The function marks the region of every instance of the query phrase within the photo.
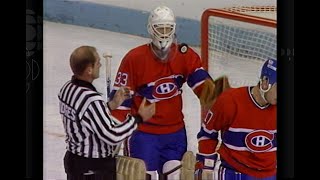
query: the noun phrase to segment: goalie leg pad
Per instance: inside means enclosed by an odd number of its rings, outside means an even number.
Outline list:
[[[193,153],[192,151],[188,151],[183,155],[181,163],[182,166],[181,169],[181,180],[194,180],[194,176],[195,168],[196,158]]]
[[[146,176],[146,167],[144,161],[140,159],[124,156],[117,156],[116,159],[116,166],[117,176],[117,180],[134,180],[139,179],[144,180]]]

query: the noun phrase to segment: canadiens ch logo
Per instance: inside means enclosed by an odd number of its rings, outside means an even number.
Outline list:
[[[269,150],[273,147],[272,140],[274,139],[274,135],[264,130],[256,130],[258,131],[254,131],[246,135],[245,139],[245,143],[247,147],[250,151],[257,152],[264,152]]]
[[[162,78],[155,82],[153,91],[152,96],[157,99],[168,99],[176,95],[177,95],[178,89],[172,76],[168,77]]]

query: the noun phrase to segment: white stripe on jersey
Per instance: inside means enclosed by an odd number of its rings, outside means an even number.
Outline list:
[[[231,127],[227,130],[234,132],[244,132],[249,133],[256,130],[256,129],[241,128],[233,128]],[[275,133],[278,131],[276,130],[265,130],[268,131],[270,133]]]
[[[227,143],[223,142],[223,144],[227,146],[228,148],[239,151],[249,151],[252,152],[246,147],[239,147],[231,145]],[[270,152],[278,150],[277,149],[277,147],[275,147],[270,149],[266,151],[263,152]]]

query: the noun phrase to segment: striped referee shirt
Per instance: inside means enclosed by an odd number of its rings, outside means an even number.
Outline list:
[[[115,150],[117,145],[133,133],[133,131],[138,127],[134,117],[129,115],[124,123],[120,123],[118,120],[111,116],[108,108],[106,108],[105,103],[100,93],[97,92],[95,88],[91,83],[77,79],[72,76],[72,80],[67,82],[61,89],[58,96],[59,100],[60,114],[62,115],[63,123],[66,135],[67,150],[80,156],[91,158],[99,158],[110,157]]]

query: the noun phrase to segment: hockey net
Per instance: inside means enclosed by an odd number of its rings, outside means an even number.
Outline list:
[[[259,74],[262,64],[267,58],[276,58],[277,54],[276,16],[276,6],[257,6],[253,7],[247,6],[242,7],[237,7],[218,9],[206,9],[202,15],[201,24],[201,57],[205,67],[211,76],[215,79],[225,74],[229,79],[231,87],[238,87],[248,85],[254,85],[258,82]]]

